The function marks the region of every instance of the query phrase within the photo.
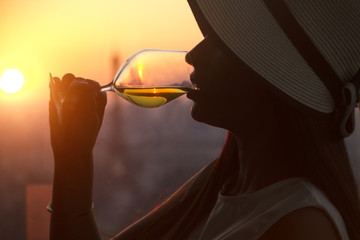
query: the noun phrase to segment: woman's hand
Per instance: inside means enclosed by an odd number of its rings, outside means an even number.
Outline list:
[[[92,212],[93,159],[92,152],[94,146],[102,123],[104,111],[106,103],[106,94],[100,92],[100,86],[97,82],[90,80],[78,78],[71,74],[66,74],[62,79],[54,78],[50,83],[50,93],[49,112],[51,143],[54,155],[55,162],[53,188],[51,207],[52,209],[50,235],[50,240],[67,239],[100,239],[100,238]]]
[[[101,93],[99,83],[88,79],[78,78],[71,74],[65,74],[61,80],[55,77],[50,85],[51,90],[49,106],[49,115],[51,135],[51,144],[55,156],[66,156],[76,154],[90,153],[93,149],[102,123],[106,101],[106,93]]]

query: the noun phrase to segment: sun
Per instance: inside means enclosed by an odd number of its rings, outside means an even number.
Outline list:
[[[7,69],[2,75],[0,79],[0,86],[1,90],[7,93],[14,93],[18,91],[22,88],[24,84],[24,80],[23,76],[21,72],[15,69]]]

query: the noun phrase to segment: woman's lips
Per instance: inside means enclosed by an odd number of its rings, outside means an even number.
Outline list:
[[[195,101],[197,101],[199,98],[200,93],[200,89],[196,88],[194,89],[193,89],[187,92],[187,97],[192,100]]]
[[[189,91],[188,90],[187,97],[190,99],[194,101],[198,100],[200,92],[200,88],[198,84],[197,83],[196,78],[196,74],[194,70],[190,75],[190,79],[192,84],[193,84],[194,89],[193,89]]]

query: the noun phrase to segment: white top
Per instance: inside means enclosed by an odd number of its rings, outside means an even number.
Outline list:
[[[306,207],[314,207],[319,208],[324,211],[333,222],[339,234],[343,240],[349,240],[343,220],[339,212],[329,200],[322,191],[304,179],[298,178],[291,178],[276,183],[253,193],[234,196],[223,196],[220,192],[217,201],[208,219],[196,229],[191,235],[189,240],[238,240],[240,239],[253,240],[259,239],[266,231],[282,217],[295,210]]]

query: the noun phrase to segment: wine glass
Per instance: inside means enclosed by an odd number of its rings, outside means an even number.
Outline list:
[[[113,91],[128,101],[141,107],[152,108],[161,106],[179,97],[194,88],[189,77],[193,69],[191,65],[187,64],[185,60],[186,51],[162,50],[150,49],[146,49],[138,52],[131,56],[119,69],[112,82],[102,87],[100,91]]]
[[[106,85],[101,87],[100,92],[113,91],[128,101],[139,106],[149,108],[153,108],[161,106],[181,96],[191,90],[197,88],[193,86],[190,80],[190,74],[193,70],[193,67],[185,62],[186,51],[144,49],[136,53],[126,60],[115,75],[113,81]],[[64,99],[63,93],[54,91],[55,82],[50,72],[49,74],[50,80],[50,86],[52,97],[55,102],[56,110],[58,112],[59,122],[61,122],[61,112]]]

